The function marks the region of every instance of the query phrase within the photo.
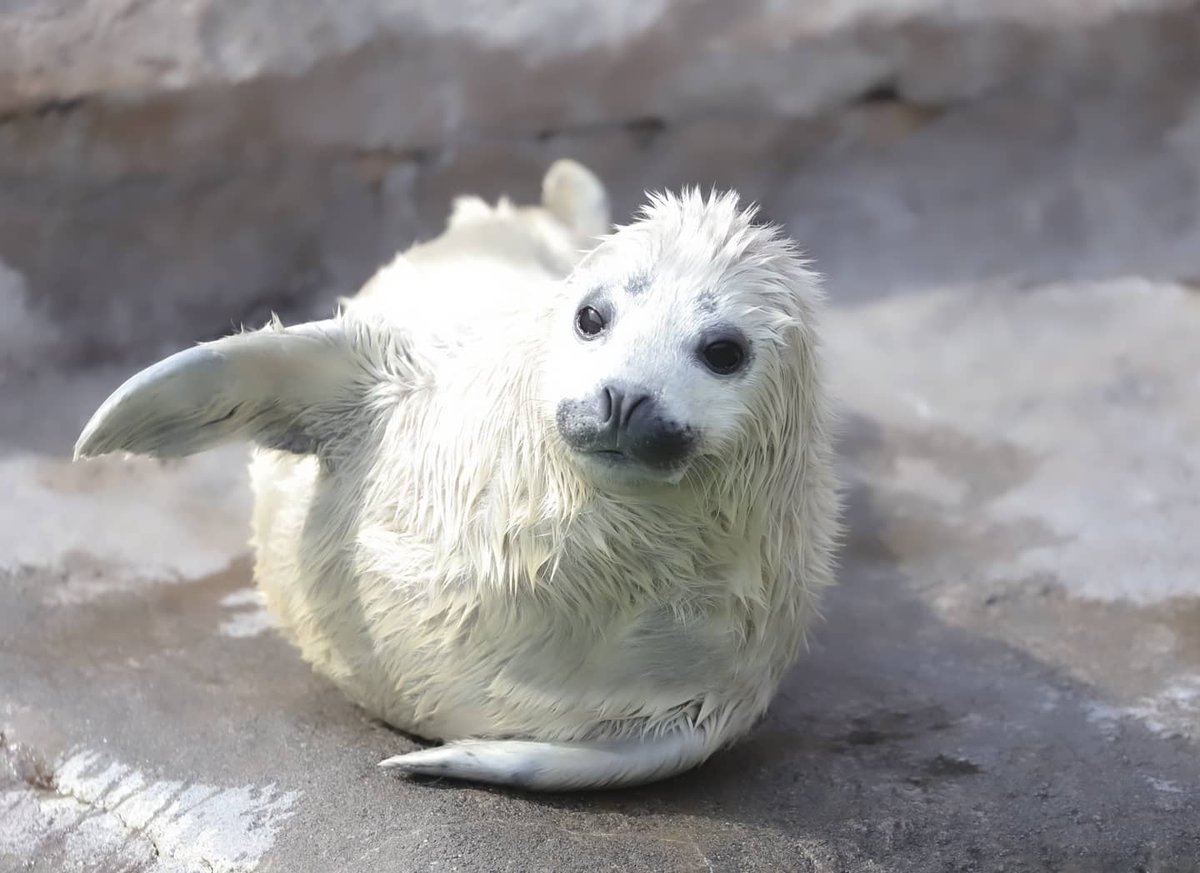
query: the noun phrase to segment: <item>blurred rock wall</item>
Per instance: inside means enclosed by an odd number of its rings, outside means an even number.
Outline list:
[[[735,186],[789,226],[830,275],[831,292],[850,300],[910,283],[973,277],[1030,280],[1129,270],[1170,277],[1200,276],[1200,4],[1178,0],[556,0],[498,3],[479,0],[0,0],[0,319],[8,356],[73,363],[146,356],[262,318],[272,309],[298,317],[328,311],[336,294],[350,293],[391,253],[441,225],[450,196],[462,191],[532,197],[544,165],[559,154],[581,157],[607,176],[620,218],[636,205],[643,189],[692,183]]]

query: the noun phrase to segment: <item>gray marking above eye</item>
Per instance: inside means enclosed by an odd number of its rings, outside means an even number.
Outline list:
[[[645,274],[636,276],[628,280],[625,286],[626,293],[632,296],[638,296],[646,292],[650,286],[650,278]]]

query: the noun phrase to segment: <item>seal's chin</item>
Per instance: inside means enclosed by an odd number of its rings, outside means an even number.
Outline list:
[[[642,485],[676,485],[682,480],[688,470],[688,462],[686,458],[668,466],[652,465],[643,462],[619,450],[604,449],[585,451],[576,450],[572,453],[577,462],[589,476],[602,484],[630,487]]]

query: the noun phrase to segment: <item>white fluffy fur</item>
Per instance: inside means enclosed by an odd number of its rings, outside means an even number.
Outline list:
[[[329,322],[242,334],[180,353],[131,379],[95,414],[76,447],[80,457],[120,450],[156,455],[185,454],[236,437],[258,442],[252,468],[256,577],[283,630],[309,661],[361,705],[399,728],[447,744],[383,762],[405,771],[548,789],[587,788],[648,782],[687,769],[745,733],[763,713],[801,647],[818,591],[829,582],[837,511],[826,398],[816,351],[817,281],[787,241],[738,206],[736,196],[655,195],[636,222],[593,244],[608,218],[604,190],[586,169],[563,161],[548,172],[540,208],[460,200],[443,236],[398,256]],[[616,376],[652,385],[663,407],[700,433],[699,447],[685,468],[668,477],[619,475],[571,452],[555,428],[555,405]],[[696,332],[712,321],[737,326],[751,342],[750,366],[735,378],[714,377],[687,354]],[[608,288],[619,312],[607,343],[581,343],[572,324],[582,294]]]

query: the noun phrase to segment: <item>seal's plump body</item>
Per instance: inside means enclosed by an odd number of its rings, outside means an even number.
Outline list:
[[[815,278],[774,230],[755,226],[732,197],[657,197],[638,222],[595,244],[606,220],[602,188],[578,165],[563,164],[547,175],[543,206],[525,209],[462,200],[442,237],[398,256],[330,321],[244,334],[181,353],[132,379],[98,412],[79,442],[81,456],[119,449],[155,455],[185,454],[231,438],[252,438],[256,577],[285,635],[356,702],[401,729],[447,744],[384,761],[400,769],[548,789],[631,784],[684,770],[745,733],[764,711],[801,646],[818,590],[828,583],[837,512],[826,407],[815,348]]]

